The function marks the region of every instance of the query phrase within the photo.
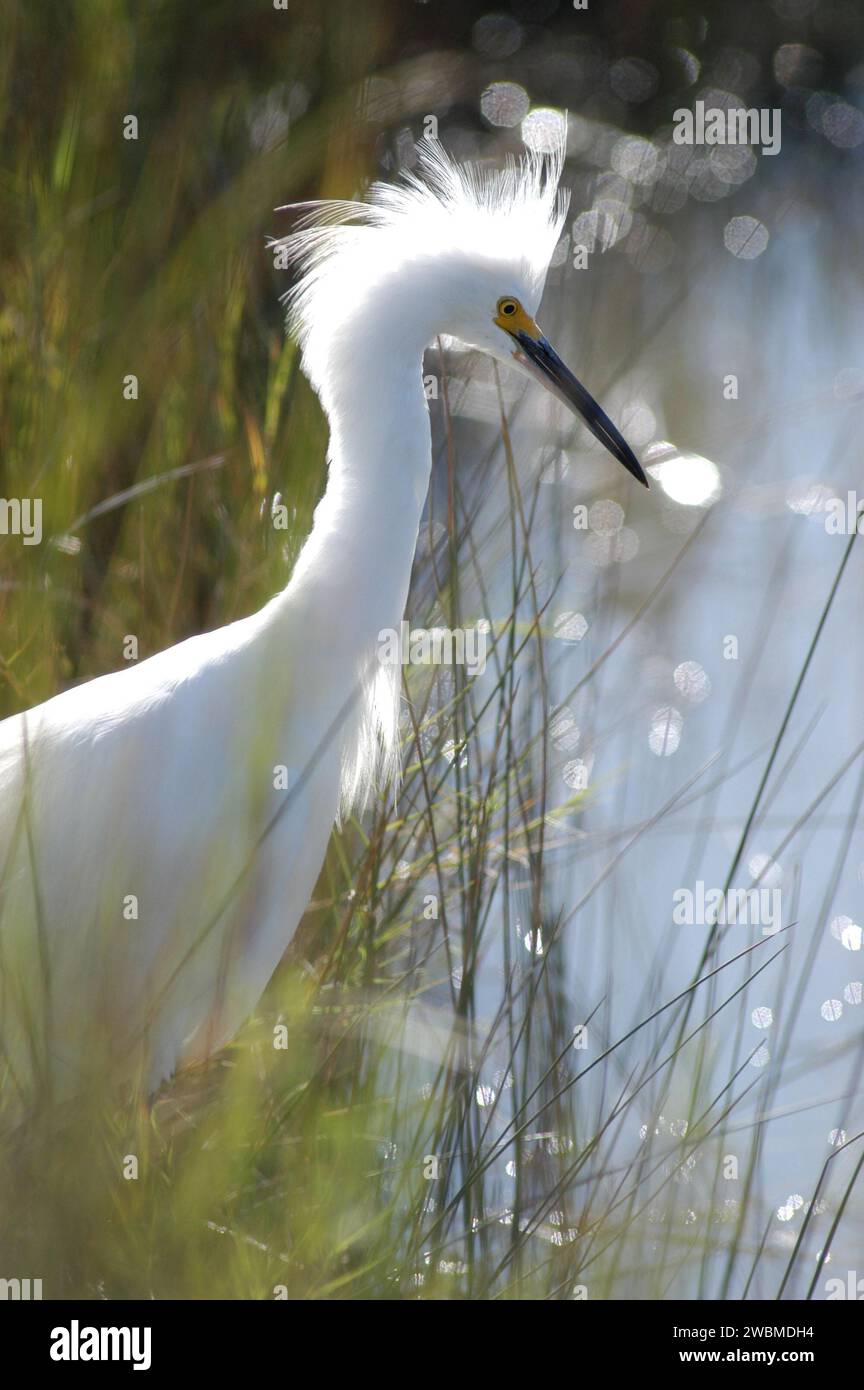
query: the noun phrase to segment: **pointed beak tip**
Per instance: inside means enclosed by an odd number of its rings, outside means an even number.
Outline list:
[[[644,470],[630,447],[617,428],[582,384],[565,365],[545,337],[537,330],[535,335],[522,331],[514,333],[518,348],[513,354],[519,364],[581,418],[591,432],[642,486],[649,489],[649,482]]]
[[[649,480],[641,469],[637,472],[635,469],[629,469],[632,475],[645,489],[649,489]]]
[[[630,446],[623,440],[623,436],[619,436],[611,441],[607,439],[603,440],[613,457],[624,466],[631,476],[645,488],[649,488],[649,480],[645,470]]]

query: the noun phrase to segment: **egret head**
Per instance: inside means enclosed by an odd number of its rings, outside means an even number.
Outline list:
[[[568,199],[558,188],[564,157],[564,142],[549,156],[530,154],[502,169],[458,165],[434,142],[421,142],[417,166],[396,184],[374,184],[365,203],[321,203],[306,205],[300,228],[279,243],[299,265],[300,277],[287,296],[290,324],[302,342],[305,370],[326,404],[350,354],[362,341],[365,354],[388,353],[410,360],[439,335],[451,336],[531,376],[580,417],[607,449],[646,487],[647,479],[633,452],[609,418],[559,357],[536,321],[547,272],[565,220]]]

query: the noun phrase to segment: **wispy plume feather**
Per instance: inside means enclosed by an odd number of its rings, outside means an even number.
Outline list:
[[[404,172],[397,183],[374,182],[364,201],[321,201],[294,205],[301,214],[294,231],[284,238],[271,240],[270,245],[281,249],[298,276],[285,295],[289,330],[298,337],[315,375],[315,328],[322,322],[332,323],[333,304],[345,283],[368,285],[406,260],[432,254],[444,258],[449,247],[458,252],[475,247],[488,259],[520,262],[527,280],[542,289],[550,259],[561,233],[568,206],[568,195],[558,189],[565,156],[566,137],[563,133],[551,154],[525,153],[520,159],[509,158],[503,167],[456,163],[437,141],[420,141],[416,169]]]

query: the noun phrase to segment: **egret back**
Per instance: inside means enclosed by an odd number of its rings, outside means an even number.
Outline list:
[[[300,919],[322,860],[338,794],[339,744],[324,737],[319,757],[303,760],[304,739],[315,735],[301,663],[290,669],[290,621],[270,609],[230,627],[189,640],[127,671],[101,677],[0,725],[0,970],[2,974],[2,1047],[16,1087],[25,1093],[71,1094],[95,1074],[140,1075],[150,1091],[184,1062],[208,1055],[233,1034],[254,1007]]]

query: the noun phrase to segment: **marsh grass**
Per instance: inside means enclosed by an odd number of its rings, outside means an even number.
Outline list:
[[[629,849],[655,825],[640,825],[575,901],[554,903],[546,859],[579,844],[574,832],[593,792],[555,801],[546,769],[549,711],[542,656],[556,640],[530,579],[537,483],[524,494],[501,420],[511,499],[511,608],[491,624],[488,679],[482,692],[458,670],[407,669],[402,782],[396,803],[388,787],[373,812],[336,835],[311,908],[255,1018],[213,1064],[180,1077],[149,1106],[140,1099],[112,1105],[85,1095],[59,1113],[45,1111],[7,1136],[3,1151],[4,1257],[16,1267],[45,1270],[54,1296],[265,1297],[560,1297],[587,1288],[591,1297],[660,1296],[681,1277],[736,1297],[742,1257],[755,1268],[765,1252],[748,1244],[748,1195],[759,1183],[759,1133],[772,1104],[769,1084],[756,1120],[745,1123],[744,1199],[731,1210],[719,1174],[733,1134],[740,1153],[739,1108],[759,1084],[742,1051],[730,1075],[717,1076],[714,1035],[763,971],[783,971],[787,932],[735,951],[712,931],[691,985],[675,997],[657,999],[617,1034],[604,1024],[607,998],[587,999],[584,1023],[604,1041],[599,1051],[574,1051],[572,987],[566,965],[567,927],[626,862]],[[451,580],[476,560],[475,523],[456,500],[441,544],[418,570],[416,590],[430,592],[431,614],[464,621]],[[757,818],[813,647],[763,765],[751,816]],[[657,819],[710,791],[714,764],[689,779],[657,813]],[[807,1231],[803,1228],[779,1288],[792,1281]],[[828,1211],[842,1222],[846,1194],[838,1187]],[[685,1183],[693,1222],[682,1221],[680,1191]],[[653,595],[676,582],[677,556]],[[520,702],[516,687],[533,676],[538,685]],[[827,1166],[813,1195],[832,1187]],[[284,1027],[288,1046],[274,1046],[275,1031]],[[644,1143],[630,1140],[648,1116]],[[614,990],[614,959],[604,970]]]

